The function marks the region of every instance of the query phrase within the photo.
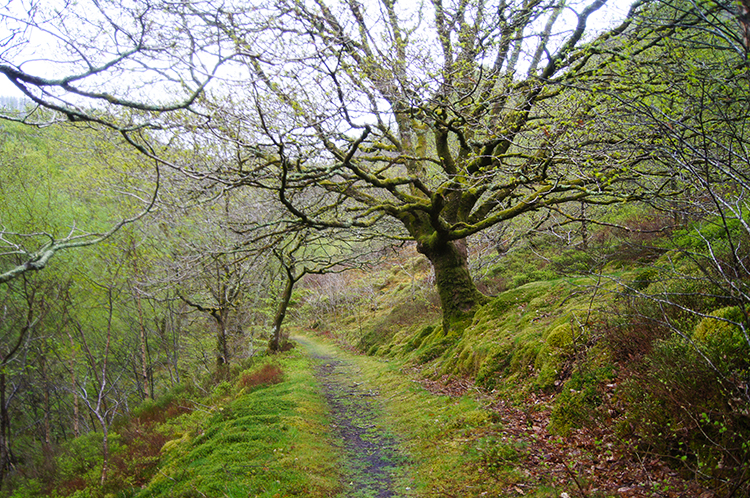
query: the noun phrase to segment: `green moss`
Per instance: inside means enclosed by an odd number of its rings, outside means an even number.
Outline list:
[[[564,363],[568,355],[555,348],[546,345],[542,347],[537,355],[534,365],[536,376],[534,383],[534,387],[539,390],[548,392],[555,388],[559,382]]]
[[[492,300],[477,313],[477,317],[479,320],[495,318],[500,318],[512,309],[521,310],[528,302],[544,293],[549,284],[545,283],[534,283],[522,287],[504,292]]]
[[[544,269],[540,270],[533,270],[527,273],[520,273],[516,274],[512,277],[510,287],[514,288],[522,286],[532,282],[553,280],[559,277],[558,273],[550,269]]]
[[[424,300],[402,299],[386,313],[377,317],[364,327],[365,331],[357,343],[357,348],[373,355],[379,348],[392,340],[399,330],[415,326],[414,321],[415,317],[426,316],[430,316],[429,303]]]
[[[318,394],[308,361],[295,351],[275,358],[284,372],[283,381],[254,387],[250,392],[232,390],[232,386],[222,385],[222,404],[195,411],[184,419],[182,436],[163,445],[161,469],[149,485],[136,495],[143,497],[177,496],[195,491],[204,496],[331,496],[340,491],[333,449],[328,445],[325,430],[325,404]],[[294,457],[288,455],[293,447]]]
[[[637,291],[641,291],[645,289],[655,281],[659,274],[659,271],[654,267],[652,266],[637,273],[636,275],[628,285],[628,287],[632,289]]]
[[[554,348],[564,349],[567,348],[573,344],[575,339],[575,335],[570,324],[566,323],[556,327],[549,332],[546,337],[546,343],[550,346]]]
[[[476,372],[478,366],[477,363],[478,356],[476,351],[470,347],[465,347],[459,354],[457,362],[457,367],[460,374],[465,376],[472,375]]]
[[[456,340],[452,337],[445,337],[429,344],[425,348],[420,351],[418,358],[420,363],[427,363],[443,355],[449,348],[455,344]]]
[[[492,413],[485,410],[471,410],[462,413],[451,421],[448,427],[451,428],[471,428],[485,426],[494,423],[495,421]]]
[[[571,429],[586,426],[595,426],[598,413],[598,409],[602,402],[603,385],[612,381],[615,376],[614,365],[603,365],[596,367],[589,365],[590,369],[574,372],[569,381],[565,383],[563,390],[557,398],[551,416],[551,429],[560,434],[567,434]]]
[[[514,350],[510,363],[510,370],[517,372],[530,373],[529,368],[535,364],[537,356],[543,347],[543,343],[537,338],[537,340],[530,340],[531,338],[527,336],[525,341],[519,343]]]
[[[412,351],[420,347],[425,338],[430,335],[435,331],[435,327],[432,325],[428,325],[420,330],[420,332],[415,335],[409,340],[405,346],[405,351]]]
[[[747,327],[744,314],[740,307],[725,307],[712,312],[709,317],[704,317],[695,327],[692,338],[694,342],[710,359],[715,366],[728,374],[733,371],[738,372],[741,376],[746,375],[739,372],[747,371],[750,366],[750,342],[746,336],[747,328],[743,331],[742,326]]]
[[[226,396],[232,391],[232,384],[227,381],[222,381],[214,387],[213,393],[214,397],[219,398]]]
[[[483,388],[499,390],[513,396],[520,396],[532,390],[548,391],[558,386],[564,363],[569,359],[576,336],[570,325],[571,315],[596,315],[588,309],[590,300],[586,292],[564,280],[536,282],[504,292],[476,312],[472,322],[459,337],[454,337],[452,342],[439,331],[413,337],[402,351],[407,352],[416,344],[420,344],[413,359],[418,362],[435,361],[435,374],[470,378]]]
[[[734,306],[722,308],[711,313],[710,316],[702,319],[695,328],[693,335],[693,339],[698,342],[706,345],[731,350],[738,350],[745,349],[749,346],[741,328],[737,325],[744,322],[745,318],[743,312],[739,307]]]
[[[530,282],[530,279],[528,275],[524,273],[514,275],[511,281],[510,286],[512,288],[516,288],[526,284]]]
[[[491,390],[497,386],[501,379],[501,374],[506,370],[510,363],[511,353],[510,348],[497,347],[488,354],[478,369],[475,379],[478,384],[486,389]]]

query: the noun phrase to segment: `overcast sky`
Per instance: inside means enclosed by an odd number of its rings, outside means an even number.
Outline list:
[[[631,0],[609,0],[606,6],[594,14],[589,20],[590,33],[601,32],[615,25],[625,17]],[[4,75],[0,75],[0,96],[13,97],[23,97],[23,95]],[[575,23],[575,16],[568,12],[568,16],[562,16],[571,23]],[[34,74],[46,78],[52,78],[56,75],[50,74]]]

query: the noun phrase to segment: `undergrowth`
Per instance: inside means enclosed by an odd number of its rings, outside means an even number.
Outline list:
[[[52,486],[46,488],[38,481],[31,480],[11,495],[15,498],[40,496],[90,498],[226,496],[233,497],[255,496],[260,497],[293,496],[326,497],[335,495],[340,489],[337,459],[329,441],[325,404],[319,394],[307,359],[295,350],[269,358],[257,358],[248,369],[239,372],[232,380],[218,383],[208,392],[195,388],[178,387],[167,395],[144,403],[114,425],[110,433],[110,471],[104,486],[99,485],[102,461],[102,438],[100,433],[93,432],[70,441],[57,462],[57,476]]]

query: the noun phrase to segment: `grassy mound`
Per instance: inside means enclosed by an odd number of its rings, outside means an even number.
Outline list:
[[[241,374],[235,384],[224,382],[215,387],[212,397],[203,401],[204,407],[170,422],[175,433],[162,449],[162,464],[158,474],[145,489],[136,495],[140,497],[193,496],[330,496],[339,490],[336,457],[327,441],[324,404],[316,394],[316,387],[305,358],[298,352],[290,352],[275,363],[267,363]]]

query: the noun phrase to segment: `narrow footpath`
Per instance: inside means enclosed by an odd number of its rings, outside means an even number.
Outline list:
[[[329,406],[332,429],[340,444],[340,449],[344,454],[345,467],[342,471],[345,477],[346,490],[344,496],[354,498],[388,498],[397,496],[393,489],[393,478],[399,471],[399,462],[403,462],[403,457],[398,454],[396,441],[392,436],[387,434],[378,422],[378,412],[382,409],[379,391],[368,388],[362,379],[359,367],[347,361],[332,356],[314,342],[301,337],[293,338],[316,362],[315,373]]]
[[[693,496],[704,498],[715,496],[710,490],[701,488],[695,480],[686,480],[657,458],[636,458],[616,444],[608,428],[572,430],[566,437],[549,433],[552,400],[531,393],[525,403],[517,404],[487,395],[467,381],[456,379],[443,383],[402,372],[393,382],[393,371],[385,375],[384,361],[337,352],[337,348],[311,338],[294,337],[300,348],[311,358],[321,392],[327,401],[334,445],[340,448],[345,491],[338,498],[517,497],[558,498],[566,496],[606,496],[626,498],[659,496],[669,498]],[[388,432],[384,427],[398,427],[400,438]]]

